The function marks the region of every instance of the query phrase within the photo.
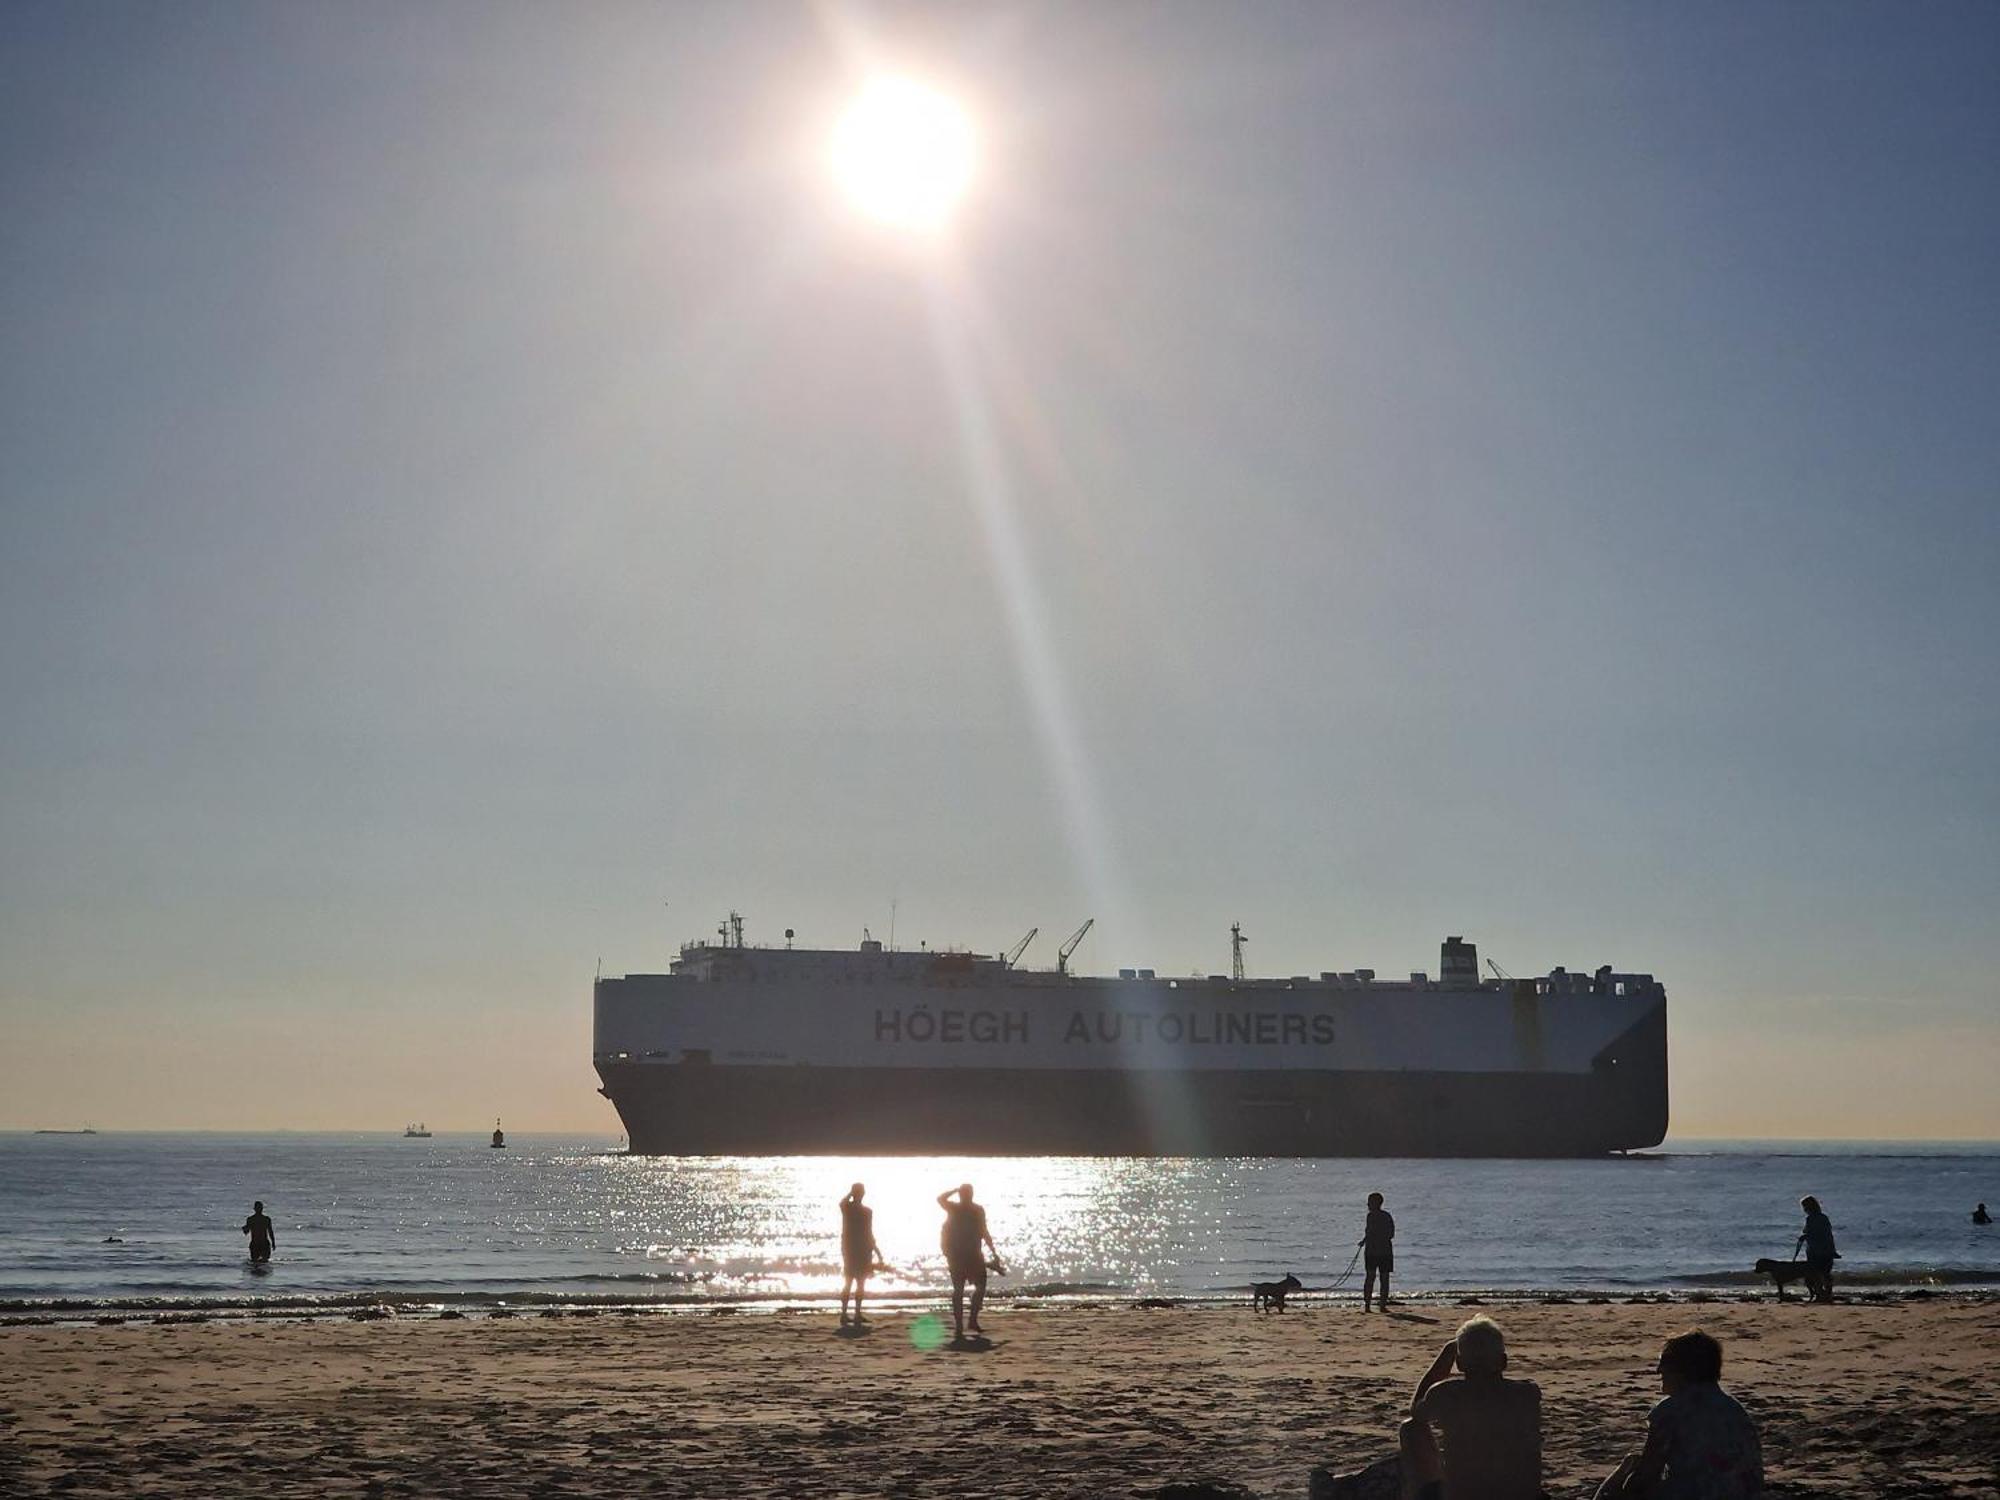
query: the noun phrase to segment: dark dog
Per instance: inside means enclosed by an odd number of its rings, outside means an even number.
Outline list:
[[[1257,1310],[1272,1309],[1280,1312],[1284,1310],[1288,1294],[1302,1289],[1302,1284],[1295,1275],[1288,1273],[1281,1281],[1252,1283],[1253,1308]]]
[[[1783,1261],[1767,1258],[1760,1258],[1755,1263],[1754,1272],[1759,1275],[1770,1275],[1776,1285],[1778,1300],[1787,1300],[1786,1287],[1789,1282],[1796,1281],[1805,1282],[1810,1270],[1804,1261]]]

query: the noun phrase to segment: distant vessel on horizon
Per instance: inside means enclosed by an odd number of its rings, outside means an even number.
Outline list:
[[[433,1134],[423,1122],[408,1124],[403,1134],[405,1138],[431,1138]]]
[[[91,1127],[85,1126],[78,1128],[38,1128],[33,1132],[38,1135],[95,1135],[99,1132]]]
[[[1175,978],[1136,968],[1105,977],[1072,974],[1068,961],[1090,922],[1063,944],[1053,971],[1016,966],[1034,931],[1004,954],[892,949],[865,933],[857,951],[746,945],[741,916],[731,913],[715,940],[684,944],[668,973],[597,978],[592,1061],[637,1154],[909,1154],[1240,1156],[1582,1157],[1653,1147],[1668,1128],[1667,1002],[1652,974],[1554,969],[1542,977],[1481,979],[1476,946],[1453,935],[1442,942],[1440,976],[1378,981],[1372,969],[1273,978],[1246,977],[1241,926],[1232,927],[1232,974]]]
[[[505,1137],[500,1125],[500,1121],[496,1116],[496,1123],[490,1139],[490,1149],[504,1149],[506,1145]]]

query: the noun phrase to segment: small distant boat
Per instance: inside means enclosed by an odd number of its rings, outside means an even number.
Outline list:
[[[433,1134],[424,1123],[419,1122],[407,1125],[404,1133],[404,1138],[431,1138]]]
[[[490,1149],[505,1149],[506,1141],[498,1119],[496,1117],[496,1124],[490,1139]]]
[[[93,1136],[98,1133],[94,1128],[86,1126],[79,1128],[37,1128],[34,1133],[38,1135],[88,1135]]]

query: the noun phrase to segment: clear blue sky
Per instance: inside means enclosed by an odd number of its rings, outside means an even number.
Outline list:
[[[1089,965],[1220,969],[1237,919],[1260,972],[1436,969],[1438,938],[1463,931],[1515,973],[1608,963],[1660,973],[1671,992],[1679,1132],[2000,1137],[2000,421],[2000,10],[1986,4],[731,7],[386,5],[11,4],[0,27],[0,1125],[483,1125],[615,1127],[587,1066],[590,972],[650,971],[735,905],[757,939],[849,944],[863,928],[984,949],[1098,916]],[[983,162],[947,257],[885,243],[829,196],[812,143],[857,76],[853,39],[962,93],[980,124]]]

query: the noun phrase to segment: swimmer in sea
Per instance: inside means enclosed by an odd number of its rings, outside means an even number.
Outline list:
[[[253,1203],[253,1211],[241,1227],[241,1232],[249,1237],[249,1255],[252,1264],[263,1264],[268,1262],[275,1247],[275,1235],[273,1221],[264,1213],[264,1203],[260,1200]]]

